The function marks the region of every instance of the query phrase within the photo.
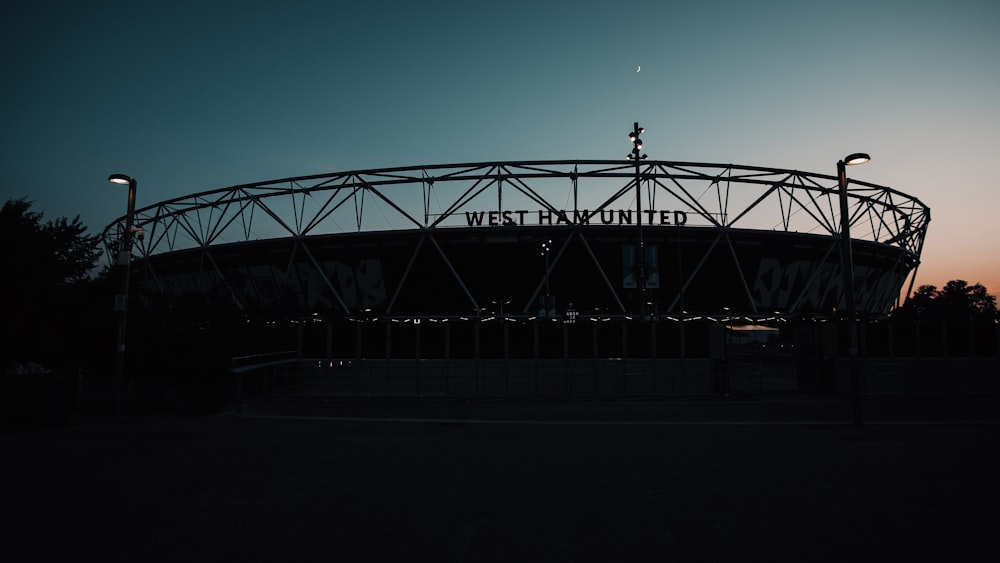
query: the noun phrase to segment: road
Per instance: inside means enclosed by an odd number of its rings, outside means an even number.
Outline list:
[[[37,560],[110,561],[730,561],[887,561],[990,560],[1000,489],[1000,466],[994,453],[999,427],[985,402],[974,409],[866,406],[873,417],[883,410],[892,415],[858,429],[832,418],[843,414],[843,405],[829,401],[744,404],[741,411],[720,401],[640,402],[614,403],[284,403],[249,405],[241,415],[76,418],[62,428],[8,430],[0,433],[6,545]]]

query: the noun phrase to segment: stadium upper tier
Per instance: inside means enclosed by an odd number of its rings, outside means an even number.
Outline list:
[[[473,273],[454,266],[477,258],[475,244],[490,242],[499,256],[509,257],[508,268],[537,256],[550,231],[557,242],[553,259],[559,258],[563,243],[577,236],[581,264],[597,263],[600,291],[613,294],[607,304],[613,310],[630,308],[630,277],[629,252],[633,264],[646,265],[629,246],[659,245],[647,261],[662,261],[668,269],[681,259],[666,299],[670,310],[678,309],[699,285],[729,276],[735,285],[730,293],[745,294],[751,309],[770,307],[789,284],[797,285],[796,294],[779,301],[806,310],[825,309],[842,301],[834,284],[820,296],[807,297],[837,274],[841,223],[838,179],[832,175],[739,165],[654,161],[570,160],[452,164],[363,170],[288,178],[200,192],[138,208],[134,220],[142,235],[132,249],[139,259],[153,260],[176,277],[188,262],[205,271],[205,252],[218,278],[231,280],[240,260],[251,266],[251,252],[266,256],[265,248],[288,248],[267,260],[277,283],[286,283],[295,262],[307,259],[335,306],[346,313],[355,308],[331,279],[335,261],[350,257],[352,270],[368,258],[380,260],[378,283],[385,286],[381,306],[393,309],[412,273],[425,235],[472,305],[480,305]],[[874,297],[867,310],[883,312],[918,264],[930,217],[929,208],[917,199],[890,188],[851,179],[847,191],[849,223],[862,276],[869,272],[872,287],[860,287]],[[557,268],[550,264],[543,278],[526,282],[519,308],[530,312]],[[102,235],[110,258],[127,228],[125,216],[105,228]],[[357,250],[364,240],[377,241],[385,253]],[[510,240],[485,239],[490,233],[503,234]],[[499,291],[485,279],[482,291]],[[735,275],[730,275],[723,261],[735,264]],[[243,268],[243,276],[260,276]],[[455,236],[468,232],[468,242]],[[674,248],[686,239],[690,246]],[[303,310],[311,299],[303,296]]]
[[[732,165],[643,160],[639,170],[640,188],[636,189],[635,165],[611,160],[570,160],[453,164],[362,170],[296,177],[228,187],[183,196],[138,208],[134,222],[145,234],[135,247],[140,257],[189,248],[273,238],[390,230],[459,227],[523,224],[635,224],[636,196],[640,194],[643,225],[652,228],[674,225],[679,217],[686,227],[729,228],[839,235],[840,226],[837,177],[782,169]],[[915,258],[919,257],[930,216],[929,208],[916,198],[890,188],[851,179],[848,192],[852,238],[897,246]],[[124,215],[103,229],[103,240],[112,249],[126,226]]]

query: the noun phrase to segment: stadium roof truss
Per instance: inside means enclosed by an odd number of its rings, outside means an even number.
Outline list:
[[[565,214],[571,224],[597,222],[603,212],[637,209],[682,211],[687,217],[687,229],[715,229],[718,242],[731,244],[731,230],[753,230],[830,235],[831,252],[836,252],[841,226],[838,183],[836,176],[777,169],[724,164],[654,161],[569,160],[451,164],[377,169],[304,176],[222,188],[168,200],[137,209],[134,221],[144,234],[132,249],[141,259],[182,250],[201,249],[204,263],[213,268],[212,247],[260,240],[290,238],[308,255],[310,236],[419,230],[446,259],[433,236],[442,229],[477,226],[489,228],[492,220],[522,220],[537,213]],[[895,247],[912,270],[911,287],[930,220],[930,209],[917,199],[891,188],[849,179],[848,210],[852,239]],[[125,216],[107,226],[101,234],[110,263],[125,230]]]

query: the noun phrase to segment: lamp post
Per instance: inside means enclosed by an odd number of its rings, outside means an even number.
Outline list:
[[[854,273],[848,202],[846,167],[866,163],[872,158],[866,153],[854,153],[837,162],[841,228],[842,260],[842,273],[848,320],[849,338],[848,345],[852,415],[852,423],[859,428],[863,423],[861,397],[861,382],[859,360],[858,325],[854,281]]]
[[[117,340],[116,349],[116,367],[113,385],[114,415],[117,419],[121,411],[125,356],[126,328],[131,255],[134,234],[137,229],[134,226],[135,203],[137,186],[137,180],[123,174],[111,174],[108,179],[110,183],[128,186],[128,198],[125,231],[120,242],[117,255],[116,264],[121,270],[121,284],[119,293],[115,297],[114,307],[118,317]]]
[[[633,130],[628,134],[633,146],[632,151],[626,157],[635,163],[635,177],[637,213],[638,240],[636,260],[636,281],[639,289],[640,319],[645,321],[646,313],[645,283],[646,273],[645,256],[642,223],[641,188],[641,179],[640,162],[648,157],[641,153],[644,144],[639,136],[645,130],[639,126],[638,122],[634,122]]]

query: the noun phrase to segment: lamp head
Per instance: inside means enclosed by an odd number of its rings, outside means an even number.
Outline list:
[[[128,185],[132,183],[133,179],[128,176],[124,174],[113,174],[109,176],[108,181],[115,184],[124,185]]]
[[[853,153],[844,158],[844,164],[848,166],[863,164],[869,162],[872,158],[866,153]]]

